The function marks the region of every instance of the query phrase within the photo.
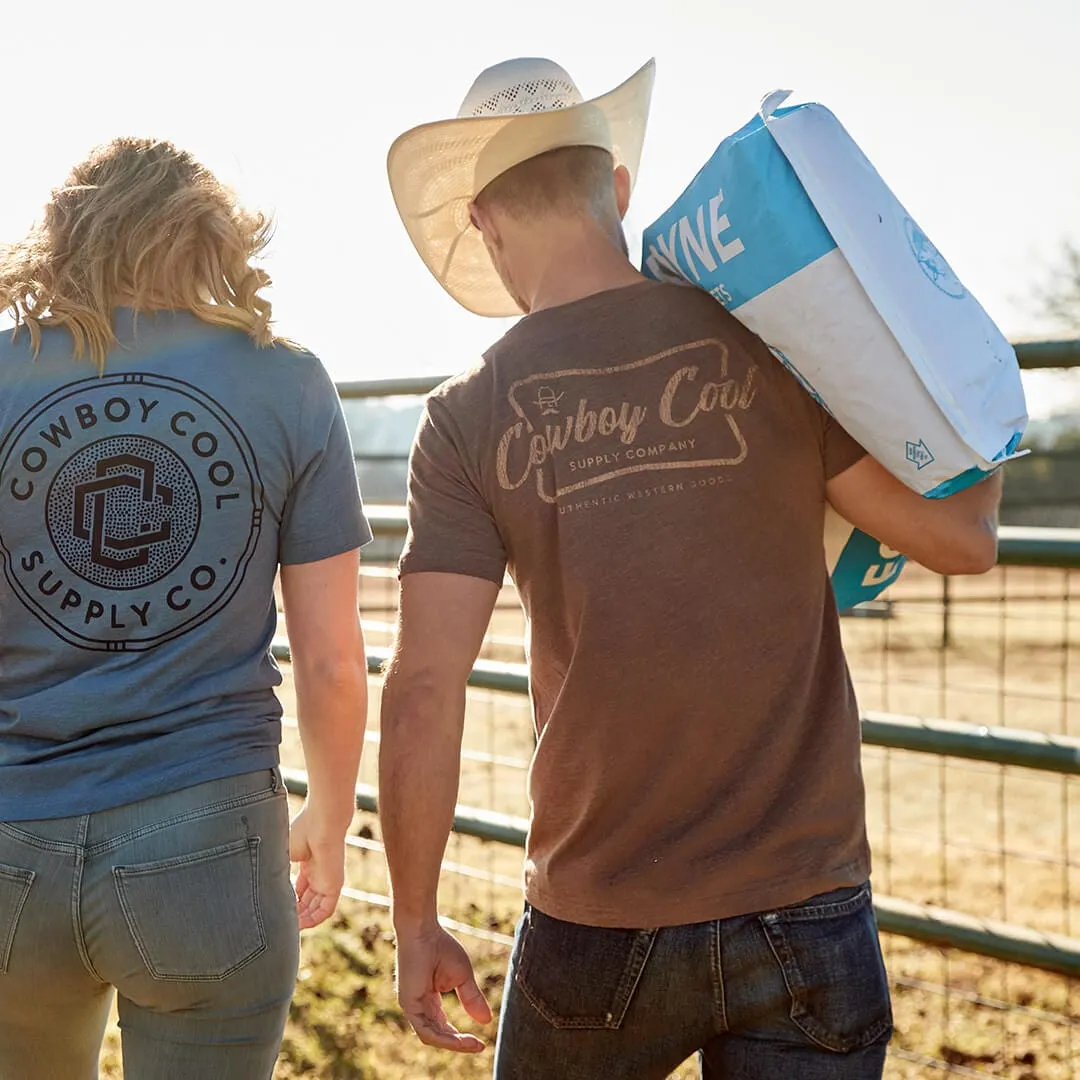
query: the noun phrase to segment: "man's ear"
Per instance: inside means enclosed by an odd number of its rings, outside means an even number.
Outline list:
[[[502,246],[501,230],[498,219],[498,214],[474,201],[470,203],[469,209],[471,223],[480,233],[484,243],[490,253],[494,250],[500,250]]]
[[[469,203],[469,209],[470,219],[473,226],[484,235],[489,236],[495,231],[492,216],[487,210],[475,201]]]
[[[620,219],[624,219],[629,207],[631,190],[631,178],[628,169],[620,164],[614,171],[614,185],[617,207]]]

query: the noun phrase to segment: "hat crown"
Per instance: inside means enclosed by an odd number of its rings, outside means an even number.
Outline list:
[[[459,118],[535,113],[571,107],[582,103],[583,98],[574,81],[562,67],[550,60],[539,58],[520,58],[503,62],[487,69],[480,74],[466,96],[458,114]]]

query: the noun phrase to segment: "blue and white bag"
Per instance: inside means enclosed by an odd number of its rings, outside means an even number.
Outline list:
[[[873,600],[887,587],[898,578],[906,560],[904,556],[860,530],[855,529],[827,505],[824,535],[825,558],[838,610],[845,611],[861,603]]]
[[[804,384],[883,465],[917,492],[936,498],[964,488],[1012,457],[1027,420],[1024,396],[1014,350],[895,197],[832,113],[817,103],[778,109],[787,92],[767,97],[759,116],[726,140],[675,203],[644,233],[643,270],[655,277],[681,279],[708,290],[771,347]]]
[[[875,458],[912,489],[930,497],[942,497],[969,486],[1013,457],[1028,419],[1018,365],[1012,347],[892,193],[833,114],[818,103],[781,108],[787,91],[767,96],[756,118],[724,141],[688,187],[644,235],[642,270],[657,279],[684,281],[707,290],[765,342],[806,388]],[[839,546],[850,566],[858,550],[870,582],[892,561],[878,558],[878,544],[845,524],[849,540]],[[866,600],[879,593],[887,582],[858,589]]]

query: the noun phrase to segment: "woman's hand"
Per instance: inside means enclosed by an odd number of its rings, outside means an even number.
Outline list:
[[[341,814],[333,822],[306,802],[292,821],[290,831],[290,860],[299,864],[299,871],[294,885],[298,904],[299,925],[301,930],[315,927],[331,916],[335,910],[344,883],[345,861],[345,839],[349,823],[341,824]]]

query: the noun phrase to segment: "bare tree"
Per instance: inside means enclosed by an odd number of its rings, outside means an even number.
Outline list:
[[[1066,330],[1080,332],[1080,245],[1067,242],[1064,247],[1061,263],[1055,273],[1053,282],[1039,294],[1044,313],[1063,326]]]

